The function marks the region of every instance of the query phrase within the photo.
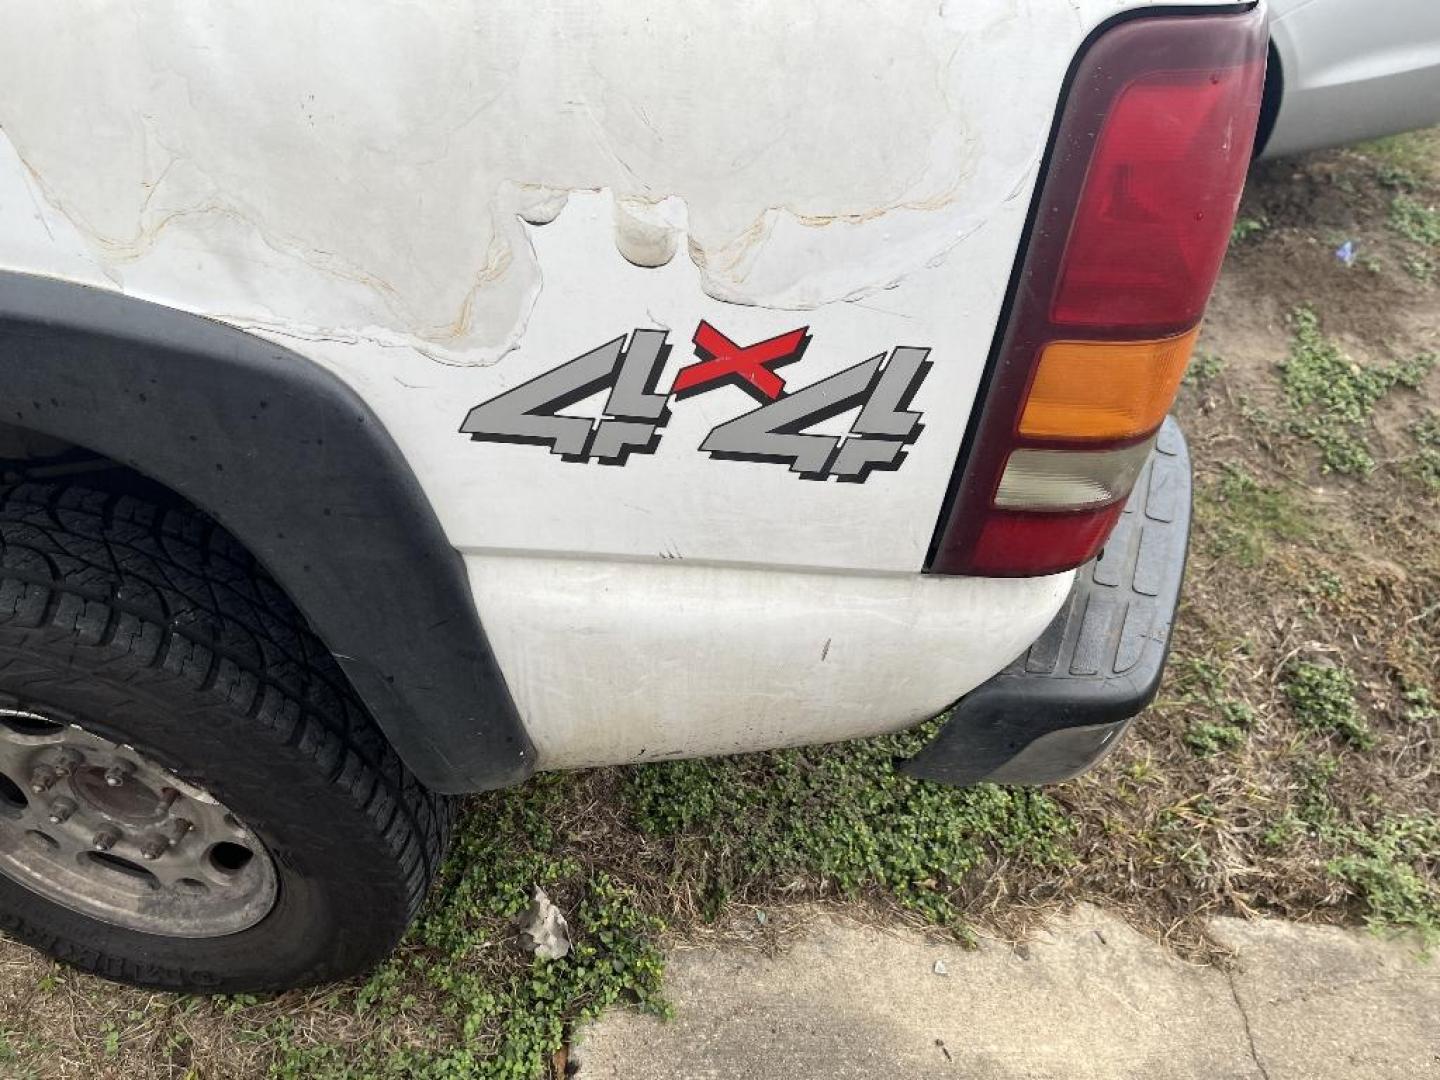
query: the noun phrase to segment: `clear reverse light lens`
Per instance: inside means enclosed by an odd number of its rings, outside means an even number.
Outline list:
[[[1018,449],[1010,455],[994,500],[997,509],[1070,510],[1100,506],[1120,500],[1128,495],[1154,444],[1154,437],[1143,442],[1120,450],[1090,452]]]

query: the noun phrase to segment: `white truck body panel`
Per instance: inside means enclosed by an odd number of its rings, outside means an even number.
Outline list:
[[[682,10],[651,0],[574,5],[468,0],[375,3],[66,5],[15,0],[0,50],[0,266],[108,288],[222,320],[283,343],[346,380],[378,414],[407,457],[470,573],[480,615],[545,767],[567,767],[843,738],[893,729],[937,712],[1017,656],[1059,609],[1070,575],[1028,580],[926,579],[919,576],[981,379],[1066,71],[1088,33],[1130,4],[1111,0],[903,0],[881,5],[724,1]],[[633,454],[622,467],[563,460],[543,446],[473,440],[458,431],[470,409],[624,334],[665,329],[671,350],[655,383],[661,394],[696,356],[690,340],[702,319],[742,346],[808,326],[809,350],[778,372],[794,390],[901,347],[927,348],[930,367],[909,405],[924,422],[898,467],[856,483],[801,479],[782,463],[717,458],[699,449],[708,432],[756,406],[736,385],[674,401],[654,452]],[[565,406],[565,415],[599,417],[600,393]],[[844,436],[856,409],[812,429]]]

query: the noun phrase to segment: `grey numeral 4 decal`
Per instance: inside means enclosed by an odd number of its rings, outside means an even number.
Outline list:
[[[665,331],[638,329],[631,333],[628,349],[623,335],[476,407],[469,411],[459,430],[477,441],[547,445],[552,453],[573,461],[596,459],[605,464],[623,465],[630,453],[653,453],[659,444],[660,431],[669,419],[668,394],[655,393],[654,387],[670,351]],[[601,421],[565,414],[562,410],[606,388],[610,386]]]
[[[920,414],[907,408],[929,369],[928,348],[896,347],[888,357],[880,354],[714,428],[699,448],[720,459],[789,463],[790,470],[807,479],[823,480],[832,475],[842,481],[863,483],[872,470],[893,471],[904,461],[907,447],[917,438],[923,427]],[[806,433],[806,429],[858,406],[862,407],[847,436]]]

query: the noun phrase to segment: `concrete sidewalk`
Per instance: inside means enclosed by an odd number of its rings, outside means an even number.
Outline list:
[[[1189,965],[1105,912],[1083,906],[1020,948],[988,940],[974,950],[928,941],[919,934],[852,925],[821,915],[776,957],[740,948],[678,950],[670,957],[665,989],[677,1012],[669,1023],[617,1009],[583,1032],[575,1051],[580,1078],[774,1080],[964,1077],[1085,1080],[1194,1078],[1276,1080],[1440,1077],[1440,962],[1422,955],[1414,941],[1385,941],[1364,932],[1264,921],[1216,920],[1213,934],[1238,954],[1232,972]]]

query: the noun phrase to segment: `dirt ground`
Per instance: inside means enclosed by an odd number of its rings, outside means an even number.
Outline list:
[[[886,753],[841,749],[645,771],[606,770],[532,783],[523,793],[481,799],[425,923],[393,962],[367,982],[257,999],[200,1000],[119,988],[69,971],[9,942],[0,942],[0,1076],[110,1078],[392,1076],[431,1075],[533,1077],[539,1063],[561,1072],[571,1026],[614,1001],[638,1000],[660,1010],[658,941],[714,937],[738,915],[768,928],[769,948],[782,947],[787,903],[824,901],[866,920],[1021,936],[1039,919],[1083,900],[1100,905],[1185,958],[1224,966],[1229,950],[1205,930],[1209,918],[1264,913],[1312,923],[1366,924],[1440,934],[1440,776],[1435,757],[1440,710],[1440,398],[1440,131],[1256,168],[1196,359],[1176,407],[1197,464],[1196,521],[1187,586],[1165,688],[1117,753],[1092,774],[1039,795],[938,795],[882,775]],[[581,972],[526,966],[507,941],[507,922],[534,881],[546,881],[596,962]],[[803,777],[824,769],[853,783],[845,798],[868,803],[872,789],[892,801],[868,819],[865,852],[835,851],[833,835],[796,831],[780,820],[817,805]],[[890,833],[879,824],[895,805],[910,815]],[[673,791],[698,792],[694,806],[666,802]],[[482,879],[464,863],[504,865]],[[764,822],[764,848],[747,835]]]

